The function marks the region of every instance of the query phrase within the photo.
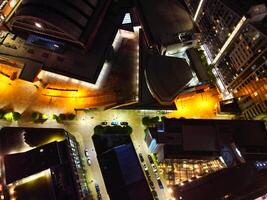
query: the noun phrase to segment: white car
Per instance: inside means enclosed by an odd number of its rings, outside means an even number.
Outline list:
[[[145,163],[143,164],[144,170],[148,170],[148,168],[146,164]]]
[[[156,179],[159,180],[160,180],[160,176],[159,176],[158,172],[155,172]]]
[[[157,167],[155,165],[151,165],[153,169],[154,172],[157,172]]]
[[[89,151],[86,147],[84,151],[86,157],[89,157],[90,156]]]
[[[86,147],[84,151],[84,152],[87,159],[87,163],[90,167],[91,163],[91,159],[90,156],[89,151]]]
[[[91,163],[91,160],[88,156],[87,161],[87,163],[90,167]]]

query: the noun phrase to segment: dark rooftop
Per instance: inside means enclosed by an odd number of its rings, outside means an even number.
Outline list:
[[[191,48],[187,50],[186,51],[187,55],[190,61],[190,65],[197,75],[198,78],[200,82],[205,82],[209,81],[209,78],[206,71],[205,70],[200,58],[199,54],[198,54],[196,49]]]
[[[158,44],[165,45],[173,43],[173,40],[178,33],[187,32],[193,30],[193,23],[191,18],[189,14],[185,8],[182,3],[176,0],[145,0],[147,1],[138,0],[139,6],[146,24],[149,30],[146,30],[146,26],[144,31],[149,31],[150,35],[151,33],[152,40]]]
[[[146,57],[148,49],[145,42],[144,35],[142,30],[140,30],[139,35],[139,88],[138,95],[139,99],[137,103],[127,106],[119,107],[119,109],[138,109],[151,110],[149,109],[158,110],[176,110],[176,108],[175,103],[171,103],[170,105],[163,105],[158,102],[152,95],[148,87],[145,77]]]
[[[126,199],[129,200],[144,199],[148,200],[153,199],[148,186],[145,179],[136,154],[132,144],[126,144],[114,148],[104,153],[99,157],[100,161],[100,164],[107,189],[111,200],[122,200]]]
[[[26,152],[13,154],[5,155],[4,159],[5,167],[5,171],[6,181],[8,184],[21,179],[42,171],[48,169],[53,166],[60,165],[65,160],[67,160],[66,152],[63,152],[63,142],[57,143],[59,142],[53,142]],[[17,167],[15,166],[20,166],[20,170],[13,170]],[[60,150],[61,154],[58,154]]]
[[[187,87],[189,83],[193,76],[191,69],[185,60],[180,58],[170,57],[165,56],[148,54],[147,57],[145,74],[147,83],[149,88],[153,95],[159,102],[163,103],[171,103],[182,90]]]
[[[94,23],[95,27],[91,28],[93,31],[87,43],[90,47],[89,49],[85,49],[76,45],[74,45],[66,41],[64,42],[58,39],[46,36],[42,36],[35,33],[35,37],[42,41],[34,45],[26,44],[25,42],[28,36],[26,33],[15,29],[18,36],[13,38],[13,34],[8,34],[0,48],[1,54],[7,56],[12,60],[24,60],[25,68],[22,72],[21,78],[30,81],[34,80],[35,73],[28,73],[31,71],[38,72],[41,67],[44,70],[52,72],[87,82],[96,83],[98,77],[101,70],[111,51],[113,41],[118,30],[122,23],[126,10],[127,5],[123,2],[112,2],[104,14],[101,14],[102,19],[101,23],[98,21],[91,20],[90,23]],[[63,45],[64,47],[63,51],[50,50],[41,45],[45,42],[53,47],[53,44],[57,46]],[[39,6],[43,3],[42,2],[38,2]],[[37,62],[34,65],[32,61]]]
[[[226,168],[208,175],[201,178],[185,185],[186,186],[178,187],[173,191],[176,197],[182,196],[182,198],[188,200],[203,199],[207,200],[220,199],[226,195],[230,195],[230,200],[235,198],[231,198],[231,193],[241,191],[255,183],[257,178],[257,172],[254,166],[250,164],[243,164],[233,168]]]

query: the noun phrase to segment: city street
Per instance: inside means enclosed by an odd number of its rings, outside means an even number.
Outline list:
[[[87,178],[89,187],[91,192],[96,200],[96,194],[95,183],[99,184],[101,194],[104,200],[108,200],[109,199],[102,176],[98,162],[96,156],[91,136],[93,135],[93,131],[94,127],[104,121],[108,122],[109,125],[112,121],[121,122],[128,122],[131,127],[133,128],[133,132],[131,136],[137,154],[142,153],[150,174],[159,198],[163,200],[167,200],[171,199],[168,192],[167,187],[164,181],[161,176],[161,179],[164,186],[164,190],[160,189],[159,188],[155,175],[147,157],[148,153],[148,149],[144,141],[144,128],[142,124],[142,117],[146,114],[141,111],[129,110],[109,110],[105,111],[93,111],[85,113],[83,112],[78,113],[78,120],[71,122],[67,122],[64,124],[60,124],[55,121],[49,120],[43,124],[38,124],[31,122],[22,122],[18,123],[14,122],[8,125],[9,126],[36,127],[63,128],[75,136],[80,145],[80,151],[82,158],[84,161],[84,165],[87,172]],[[84,153],[86,147],[89,151],[91,162],[92,162],[90,167],[87,163],[87,160]],[[159,115],[156,111],[148,113],[152,116]],[[5,123],[0,122],[2,126],[7,126]],[[143,165],[140,161],[140,164],[143,169]]]

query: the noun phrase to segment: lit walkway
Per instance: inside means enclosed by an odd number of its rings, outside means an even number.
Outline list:
[[[178,118],[182,117],[187,118],[204,118],[206,119],[215,118],[217,113],[217,108],[219,105],[219,94],[217,90],[215,89],[211,89],[203,93],[201,93],[189,95],[182,97],[176,99],[175,104],[176,102],[177,111],[175,111],[167,115],[167,117],[173,117]]]
[[[75,108],[82,108],[102,106],[111,103],[116,102],[116,97],[113,91],[108,88],[104,88],[100,91],[96,91],[85,88],[73,83],[50,84],[44,89],[38,82],[36,84],[17,79],[13,81],[4,75],[0,74],[0,91],[1,95],[0,100],[0,108],[14,109],[14,110],[22,113],[28,111],[37,111],[44,112],[48,114],[63,112],[73,112]],[[56,89],[74,89],[72,91],[62,91]]]

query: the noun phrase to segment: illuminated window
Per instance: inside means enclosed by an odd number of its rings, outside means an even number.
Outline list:
[[[124,18],[122,24],[127,24],[131,23],[131,20],[130,13],[126,13]]]
[[[11,8],[12,8],[16,5],[17,1],[18,0],[11,0],[9,4]]]

